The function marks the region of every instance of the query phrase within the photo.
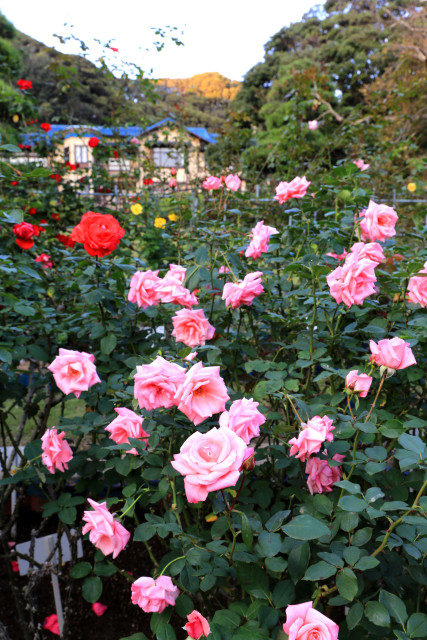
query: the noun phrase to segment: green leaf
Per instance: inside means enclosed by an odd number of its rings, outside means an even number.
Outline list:
[[[267,595],[269,592],[269,581],[268,576],[258,565],[250,564],[236,563],[236,571],[237,579],[242,586],[249,594],[261,599],[267,599]]]
[[[75,521],[77,516],[77,511],[75,507],[68,507],[58,512],[59,519],[64,523],[69,525],[74,524]]]
[[[119,640],[148,640],[147,636],[145,634],[141,632],[136,632],[138,633],[133,634],[130,636],[120,638]]]
[[[343,556],[346,561],[348,565],[353,565],[359,560],[360,556],[360,551],[357,547],[353,546],[352,546],[345,548],[343,552]]]
[[[266,566],[269,571],[281,573],[282,572],[287,568],[288,564],[286,560],[282,557],[276,557],[278,556],[271,558],[266,558],[265,563]]]
[[[202,246],[197,249],[194,255],[194,259],[197,264],[201,266],[207,263],[209,259],[208,251],[207,251],[206,247],[202,245]]]
[[[35,315],[36,315],[36,310],[32,307],[25,305],[21,303],[19,303],[14,306],[14,311],[19,314],[24,316],[31,317]]]
[[[101,339],[101,352],[106,355],[108,355],[113,351],[117,344],[117,338],[115,334],[108,334],[108,335]]]
[[[321,552],[317,554],[319,555],[318,556],[330,564],[338,568],[343,568],[344,564],[344,560],[334,553],[326,552]]]
[[[339,592],[342,597],[349,601],[353,600],[357,594],[358,589],[358,585],[356,576],[352,570],[348,568],[344,569],[338,573],[336,580],[336,584]]]
[[[398,439],[399,444],[405,449],[416,453],[421,456],[423,455],[425,450],[426,446],[422,440],[417,436],[411,435],[406,433],[401,435]]]
[[[305,543],[291,550],[288,557],[288,570],[291,577],[295,585],[304,575],[309,562],[310,554],[310,549],[309,544]]]
[[[365,527],[367,528],[358,529],[354,534],[352,538],[352,544],[359,547],[364,546],[371,539],[372,535],[372,529],[369,527]]]
[[[384,605],[378,602],[374,601],[369,601],[365,607],[365,616],[374,624],[381,627],[390,627],[390,617],[388,612]]]
[[[158,640],[176,640],[176,636],[175,632],[173,628],[169,623],[165,622],[161,622],[158,626],[156,630],[156,636]]]
[[[150,540],[156,533],[156,529],[154,525],[150,523],[143,523],[136,528],[134,534],[133,541],[137,542],[141,541],[142,542]]]
[[[9,364],[12,364],[12,353],[9,351],[4,350],[6,349],[1,348],[0,349],[0,360]]]
[[[0,150],[4,151],[2,150],[8,151],[14,153],[21,153],[21,149],[17,146],[13,144],[5,144],[0,146]]]
[[[299,540],[310,540],[317,539],[330,534],[328,527],[321,521],[308,515],[301,515],[294,518],[288,523],[281,528],[289,537]]]
[[[232,611],[228,610],[217,610],[214,615],[212,621],[213,624],[216,624],[225,628],[228,630],[239,627],[240,623],[240,616],[236,613]]]
[[[46,168],[42,167],[40,167],[33,170],[24,177],[28,178],[45,177],[46,177],[50,176],[52,172],[51,169]]]
[[[242,534],[242,538],[245,545],[250,549],[252,546],[253,538],[253,534],[252,529],[250,526],[247,516],[242,512],[241,511],[242,530],[241,528]]]
[[[381,588],[379,598],[379,602],[386,607],[390,615],[394,618],[404,627],[405,624],[408,618],[408,616],[405,603],[401,599],[395,595]]]
[[[276,608],[281,609],[292,603],[295,597],[295,590],[294,586],[291,581],[287,580],[276,583],[273,592],[273,602]]]
[[[90,603],[94,603],[98,601],[102,593],[102,582],[99,577],[95,576],[96,577],[89,577],[84,580],[82,587],[82,593],[83,597],[86,601]]]
[[[370,556],[364,556],[355,564],[354,568],[361,571],[364,571],[375,568],[379,563],[378,559]]]
[[[290,513],[290,510],[282,510],[277,512],[266,521],[265,525],[265,529],[270,532],[274,531],[280,527],[283,521],[287,518]]]
[[[282,542],[280,534],[262,531],[258,538],[258,543],[261,548],[264,557],[274,557],[280,550]]]
[[[358,498],[354,496],[343,496],[338,504],[340,508],[346,511],[357,513],[362,511],[367,508],[368,504],[364,499]]]
[[[118,569],[114,566],[109,564],[101,563],[96,563],[94,567],[94,574],[98,576],[109,577],[115,574],[117,570]]]
[[[205,576],[201,581],[200,586],[200,590],[204,592],[208,591],[215,585],[216,581],[216,576],[211,573]]]
[[[363,615],[363,605],[358,602],[353,605],[349,610],[346,617],[346,621],[348,629],[351,630],[357,626],[361,619]]]
[[[84,577],[88,575],[92,570],[92,565],[88,562],[79,562],[71,568],[70,572],[70,576],[75,579],[83,578]]]
[[[2,212],[2,216],[3,220],[1,221],[6,222],[12,224],[17,224],[23,221],[24,219],[24,213],[22,210],[18,209],[13,209],[13,210],[6,212]]]
[[[410,637],[418,639],[419,638],[425,639],[427,636],[427,615],[423,613],[415,613],[410,616],[408,621],[407,628],[407,632]]]
[[[181,593],[178,597],[175,603],[175,609],[177,613],[180,617],[184,618],[194,610],[194,605],[191,599],[188,595]]]
[[[316,580],[325,580],[330,577],[336,573],[337,569],[336,567],[324,561],[321,561],[313,565],[308,568],[302,580],[318,581]]]
[[[343,480],[336,482],[334,486],[342,488],[349,493],[354,494],[362,495],[362,492],[359,484],[356,484],[351,482],[347,480]]]

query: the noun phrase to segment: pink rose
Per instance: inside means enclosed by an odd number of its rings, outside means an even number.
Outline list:
[[[370,165],[365,163],[363,160],[364,159],[359,159],[352,162],[361,170],[362,171],[363,171],[367,170],[370,166]]]
[[[187,416],[196,426],[212,415],[224,411],[226,402],[229,398],[224,381],[220,375],[220,366],[203,367],[202,362],[198,362],[189,369],[185,375],[184,381],[178,388],[175,394],[175,403],[179,410]]]
[[[136,137],[132,137],[130,141],[131,143],[136,145],[139,144],[139,139]]]
[[[222,413],[219,419],[219,423],[220,427],[226,427],[230,429],[240,437],[247,445],[253,437],[259,437],[260,431],[259,427],[267,420],[257,408],[259,403],[251,399],[244,398],[233,402],[229,410]]]
[[[226,274],[230,272],[230,269],[226,266],[221,266],[219,269],[218,273],[221,274]]]
[[[125,548],[130,538],[130,534],[112,515],[107,509],[106,502],[98,503],[88,497],[88,501],[95,511],[85,511],[83,515],[83,521],[86,522],[82,530],[82,534],[89,533],[89,540],[105,555],[113,554],[113,560]]]
[[[244,458],[246,446],[242,439],[228,428],[222,427],[220,429],[214,428],[204,434],[196,431],[183,443],[179,453],[174,455],[174,460],[170,463],[176,470],[184,476],[184,485],[188,502],[193,503],[206,500],[209,492],[213,492],[228,487],[233,487],[237,483]]]
[[[170,269],[166,274],[163,279],[160,280],[156,287],[156,291],[158,295],[163,303],[171,303],[187,307],[191,307],[198,304],[197,297],[181,284],[185,278],[185,268],[175,265],[170,265]]]
[[[396,234],[395,225],[398,219],[398,215],[393,208],[383,204],[378,205],[370,199],[368,208],[363,212],[358,213],[364,218],[360,225],[362,240],[368,240],[372,242],[377,240],[382,241],[392,237]]]
[[[177,186],[177,182],[175,178],[173,177],[171,177],[169,181],[169,187],[171,188],[175,188]]]
[[[97,616],[101,616],[105,613],[108,608],[107,606],[99,602],[96,602],[92,604],[92,610]]]
[[[370,260],[378,264],[386,260],[382,246],[376,242],[368,243],[361,242],[357,242],[350,248],[350,253],[356,256],[358,260],[365,258]]]
[[[67,395],[73,392],[78,399],[82,391],[85,391],[95,384],[101,382],[96,370],[94,363],[94,355],[82,352],[60,348],[59,354],[47,368],[53,373],[56,384],[63,393]]]
[[[156,360],[149,364],[136,367],[137,372],[134,376],[134,396],[138,401],[140,407],[149,411],[159,408],[170,408],[176,404],[174,397],[179,387],[183,385],[185,378],[185,369],[176,364],[169,362],[160,356],[157,356]]]
[[[57,614],[53,614],[51,615],[46,617],[44,621],[43,628],[49,631],[54,634],[59,636],[60,634],[58,618]]]
[[[215,330],[206,317],[202,309],[193,310],[187,309],[180,309],[172,319],[174,329],[172,333],[177,342],[181,342],[188,346],[192,347],[206,344],[206,340],[210,340],[214,336]]]
[[[294,605],[288,605],[286,609],[286,621],[282,628],[288,636],[290,640],[338,640],[339,626],[327,617],[312,607],[312,601]]]
[[[359,374],[357,370],[352,370],[347,374],[346,379],[345,388],[352,392],[357,394],[362,398],[366,397],[371,386],[372,382],[372,377],[366,374]]]
[[[396,370],[406,368],[417,363],[410,347],[409,343],[397,337],[380,340],[377,345],[373,340],[370,340],[369,346],[372,354],[370,358],[371,362],[379,366],[384,366],[390,369]]]
[[[234,192],[235,192],[240,188],[241,184],[241,180],[237,175],[229,174],[225,179],[225,183],[228,189],[229,189]]]
[[[114,441],[117,444],[129,444],[129,438],[134,438],[145,441],[145,446],[147,446],[150,435],[142,429],[143,418],[127,408],[114,408],[118,416],[104,429],[110,433],[110,439]],[[126,452],[135,455],[139,454],[135,447]]]
[[[221,180],[218,178],[213,176],[209,176],[202,184],[203,188],[207,190],[216,190],[220,188],[221,186]]]
[[[193,361],[197,356],[198,352],[197,351],[189,353],[184,359],[186,361]]]
[[[284,204],[288,199],[293,198],[300,198],[304,197],[307,191],[308,187],[311,183],[307,181],[304,175],[301,179],[298,175],[290,183],[282,181],[276,188],[276,195],[274,199],[278,200],[279,204]]]
[[[354,304],[362,304],[364,299],[375,292],[374,281],[376,283],[375,268],[378,264],[365,258],[358,260],[357,254],[349,254],[346,259],[343,266],[339,266],[332,272],[326,278],[332,296],[338,304],[344,302],[349,308]]]
[[[137,270],[132,277],[130,284],[130,289],[128,295],[128,300],[145,309],[150,306],[156,306],[159,302],[159,295],[156,289],[161,280],[158,276],[158,271],[147,270],[143,272]]]
[[[340,261],[345,260],[345,259],[348,254],[348,252],[344,249],[343,253],[339,254],[338,254],[331,252],[326,253],[326,256],[329,256],[334,258],[335,259]]]
[[[315,493],[331,492],[334,484],[341,479],[342,475],[341,467],[335,466],[330,466],[327,461],[312,456],[307,462],[305,470],[305,473],[308,474],[307,483],[311,496]],[[341,462],[345,459],[345,455],[335,454],[332,459],[336,461]]]
[[[162,575],[155,579],[148,577],[141,577],[134,582],[131,587],[131,600],[133,604],[137,604],[144,612],[151,613],[153,612],[160,613],[169,605],[173,606],[180,591],[173,583],[170,577]]]
[[[173,264],[169,264],[169,269],[167,273],[165,274],[164,279],[169,278],[167,277],[172,277],[180,282],[180,284],[183,284],[185,279],[186,272],[186,268],[180,265]]]
[[[413,276],[409,279],[408,288],[408,295],[409,293],[408,301],[415,304],[419,304],[423,307],[427,307],[427,262],[426,262],[423,269],[417,273],[426,275],[421,275]]]
[[[53,475],[57,469],[62,472],[68,469],[68,462],[73,458],[73,454],[68,442],[64,440],[65,432],[63,431],[58,433],[56,428],[52,427],[51,429],[47,429],[41,439],[42,443],[42,461]]]
[[[187,617],[188,622],[184,625],[188,636],[194,640],[198,640],[203,637],[207,637],[210,633],[210,626],[206,618],[203,617],[198,611],[194,610]]]
[[[318,121],[316,120],[312,120],[314,121],[308,121],[308,125],[309,129],[313,131],[317,129],[318,127]]]
[[[226,306],[231,306],[232,309],[237,308],[243,305],[251,305],[255,297],[256,297],[263,293],[264,289],[261,280],[262,272],[258,271],[256,272],[248,273],[245,278],[237,283],[225,283],[223,291],[222,298],[225,302]]]
[[[303,429],[299,432],[298,438],[292,438],[289,442],[291,446],[290,455],[301,459],[302,463],[313,454],[319,452],[324,441],[333,441],[333,436],[331,432],[335,429],[332,423],[333,421],[327,416],[316,416],[302,424]]]
[[[251,241],[245,252],[245,257],[251,257],[255,259],[260,257],[262,253],[268,251],[268,244],[270,236],[280,232],[272,226],[264,225],[264,221],[259,221],[251,231]]]

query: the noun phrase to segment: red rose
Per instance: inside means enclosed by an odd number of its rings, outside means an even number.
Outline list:
[[[40,263],[41,263],[43,269],[52,269],[53,265],[51,258],[48,254],[43,253],[41,254],[35,258],[35,262]]]
[[[33,207],[32,207],[28,209],[28,214],[33,215],[35,215],[37,211],[37,208]]]
[[[56,220],[60,220],[60,218],[59,214],[55,213],[52,213],[52,218]]]
[[[121,239],[125,234],[125,230],[121,227],[119,223],[112,215],[89,211],[84,214],[79,224],[71,231],[71,239],[84,245],[85,250],[91,255],[101,257],[109,254],[116,249]]]
[[[19,181],[12,181],[10,182],[11,186],[15,186],[19,184]]]
[[[61,175],[57,174],[52,174],[51,173],[50,178],[55,180],[59,183],[60,183],[62,179]]]
[[[113,154],[115,159],[119,158],[119,152],[118,154],[117,150],[113,150]]]
[[[114,47],[110,47],[111,51],[115,52],[119,52],[119,49]]]
[[[74,247],[75,243],[70,237],[64,234],[59,233],[54,237],[57,239],[65,246],[70,248]]]
[[[42,123],[40,126],[40,127],[43,131],[47,132],[51,130],[51,125],[48,123]]]
[[[149,178],[147,178],[143,180],[143,184],[147,186],[151,185],[152,183],[153,185],[153,179]]]
[[[99,143],[99,139],[96,137],[91,137],[88,142],[88,146],[92,148],[95,148]]]
[[[12,230],[16,237],[15,240],[19,247],[26,250],[32,248],[34,245],[33,236],[39,236],[39,230],[37,226],[27,222],[22,222],[14,225]]]
[[[77,170],[76,169],[76,164],[71,164],[68,160],[66,163],[65,161],[65,166],[67,166],[70,170],[71,171]]]
[[[21,143],[17,145],[19,146],[18,147],[22,150],[29,150],[31,149],[31,145],[25,145]]]
[[[16,83],[19,89],[23,91],[25,90],[29,90],[33,89],[33,86],[31,81],[23,79],[19,79]]]

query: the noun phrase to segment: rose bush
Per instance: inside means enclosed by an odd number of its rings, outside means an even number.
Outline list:
[[[13,226],[49,210],[48,201],[37,206],[41,213],[27,213],[29,187],[35,188],[35,178],[23,169],[20,185],[11,187],[2,226],[3,336],[0,344],[2,433],[0,499],[9,509],[11,492],[16,488],[19,498],[10,516],[2,509],[2,545],[9,559],[12,524],[20,512],[26,487],[36,484],[44,490],[43,523],[54,523],[54,531],[84,538],[85,558],[55,568],[62,584],[74,579],[90,603],[100,602],[104,580],[119,568],[127,598],[140,607],[141,625],[160,640],[180,638],[209,632],[213,640],[253,639],[350,640],[361,637],[409,640],[425,637],[426,485],[427,450],[422,435],[426,425],[426,331],[421,283],[416,282],[427,258],[421,227],[414,234],[411,217],[399,209],[399,219],[385,209],[375,212],[363,247],[360,210],[369,209],[370,193],[359,185],[359,171],[350,159],[318,179],[286,177],[276,195],[274,187],[265,186],[266,203],[255,201],[249,184],[245,193],[213,177],[199,194],[199,212],[188,206],[185,194],[173,193],[173,210],[160,210],[157,201],[144,201],[144,215],[133,215],[128,205],[87,216],[95,205],[72,195],[72,187],[40,175],[40,185],[54,202],[61,220],[53,219],[28,250],[17,246]],[[133,545],[152,567],[150,575],[130,575],[120,564],[124,548]],[[245,252],[260,224],[274,231],[261,241],[256,268]],[[72,454],[58,441],[50,449],[62,466],[45,454],[47,429],[66,439]],[[41,269],[33,260],[42,251],[52,259],[52,269]],[[20,607],[21,624],[37,623],[35,611]],[[199,321],[182,334],[175,318],[195,318]],[[32,430],[24,442],[20,422]],[[331,296],[330,275],[340,294]],[[165,224],[153,226],[160,212]],[[347,260],[340,267],[331,254]]]

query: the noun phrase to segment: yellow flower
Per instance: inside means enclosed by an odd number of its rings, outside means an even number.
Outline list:
[[[165,227],[167,222],[165,218],[161,217],[157,217],[154,221],[154,226],[158,228],[162,228]]]
[[[143,210],[143,209],[142,205],[138,203],[135,203],[131,205],[130,209],[132,214],[137,215],[141,214]]]
[[[172,213],[168,215],[168,219],[173,222],[178,220],[178,216],[176,214]]]
[[[19,115],[15,114],[14,114],[12,118],[13,122],[16,123],[19,121]]]
[[[407,184],[407,188],[411,193],[415,192],[416,188],[416,184],[413,182],[411,182]]]

